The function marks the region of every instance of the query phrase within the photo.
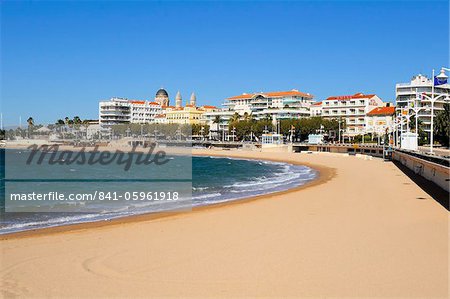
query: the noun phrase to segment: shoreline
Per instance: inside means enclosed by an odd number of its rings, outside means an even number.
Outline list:
[[[159,212],[152,212],[134,215],[130,215],[106,220],[100,220],[89,222],[66,224],[49,227],[38,228],[22,231],[0,234],[0,241],[43,236],[64,233],[68,233],[119,225],[124,225],[129,223],[153,221],[159,219],[180,216],[194,212],[195,213],[211,209],[215,209],[238,204],[243,204],[258,200],[262,200],[294,192],[325,183],[333,178],[336,174],[336,169],[305,163],[299,163],[295,161],[286,161],[282,159],[261,159],[247,158],[245,154],[231,157],[226,153],[221,152],[217,153],[212,150],[208,150],[212,153],[197,154],[193,153],[192,156],[206,157],[210,156],[223,158],[238,159],[243,159],[257,161],[263,161],[280,162],[300,166],[307,166],[317,172],[317,177],[311,181],[304,184],[287,190],[271,192],[266,194],[262,194],[223,202],[194,207],[188,210]],[[72,150],[68,146],[62,150]]]

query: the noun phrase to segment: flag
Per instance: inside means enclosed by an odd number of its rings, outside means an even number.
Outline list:
[[[439,76],[435,76],[434,79],[434,84],[435,86],[442,85],[447,83],[447,78],[443,78],[441,79],[437,77]]]

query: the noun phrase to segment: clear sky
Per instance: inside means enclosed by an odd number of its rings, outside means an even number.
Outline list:
[[[59,118],[78,116],[93,119],[98,118],[98,101],[115,96],[136,99],[153,99],[156,92],[162,86],[168,90],[172,103],[178,89],[186,101],[195,90],[198,103],[220,105],[224,98],[246,92],[296,89],[314,94],[317,101],[332,95],[352,94],[358,92],[378,94],[384,101],[394,101],[396,82],[406,82],[417,73],[431,74],[431,69],[449,65],[449,5],[447,0],[439,1],[347,1],[231,2],[169,2],[157,1],[115,2],[97,1],[1,2],[1,108],[5,125],[18,124],[21,115],[23,122],[31,115],[37,123],[52,123]]]

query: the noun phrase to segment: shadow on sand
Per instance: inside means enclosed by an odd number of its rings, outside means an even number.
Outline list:
[[[446,209],[450,212],[449,205],[449,193],[434,183],[430,181],[415,173],[411,170],[397,161],[392,161],[399,169],[419,186],[423,190]],[[416,198],[419,199],[426,199],[424,198]]]

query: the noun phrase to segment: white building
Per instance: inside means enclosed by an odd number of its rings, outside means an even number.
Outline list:
[[[333,96],[328,98],[322,102],[322,117],[332,119],[340,119],[345,121],[346,129],[343,135],[351,137],[365,133],[366,119],[366,114],[375,108],[384,106],[384,104],[380,98],[374,94],[365,95],[361,93],[357,93],[353,95]]]
[[[395,107],[378,107],[366,114],[366,122],[365,133],[371,133],[374,135],[381,136],[387,133],[391,133],[393,129],[393,125],[395,114]]]
[[[310,106],[310,116],[313,117],[317,117],[322,116],[322,102],[316,102]]]
[[[127,99],[114,97],[107,101],[103,101],[99,102],[99,124],[104,125],[111,125],[129,123],[131,122],[131,103]]]
[[[155,117],[160,114],[162,110],[160,105],[156,102],[142,101],[130,100],[123,98],[112,98],[108,101],[101,101],[99,104],[99,125],[111,125],[131,123],[151,123],[155,121]]]
[[[160,115],[162,110],[160,105],[156,102],[141,101],[131,100],[131,123],[140,123],[138,124],[153,123],[157,115]]]
[[[224,135],[228,134],[228,127],[230,120],[233,116],[235,112],[228,109],[217,109],[213,111],[206,112],[202,115],[203,121],[205,124],[209,125],[209,128],[211,137],[218,139],[224,139]]]
[[[251,114],[254,119],[263,119],[269,117],[273,119],[284,119],[306,117],[310,116],[309,108],[313,102],[313,96],[308,93],[298,92],[300,91],[294,89],[290,91],[253,93],[249,94],[245,93],[241,95],[230,97],[225,100],[224,106],[242,116],[246,113]]]
[[[432,95],[432,89],[433,81],[425,76],[420,74],[413,77],[409,83],[402,83],[396,84],[396,107],[399,114],[401,114],[401,110],[403,110],[411,115],[414,113],[410,108],[415,107],[423,107],[418,113],[418,118],[421,123],[421,128],[425,131],[430,132],[431,118],[431,103],[430,99]],[[438,99],[434,103],[434,115],[443,110],[443,105],[450,102],[449,93],[450,95],[450,85],[447,83],[442,85],[436,85],[434,88],[434,97]],[[405,126],[402,130],[407,131]]]

